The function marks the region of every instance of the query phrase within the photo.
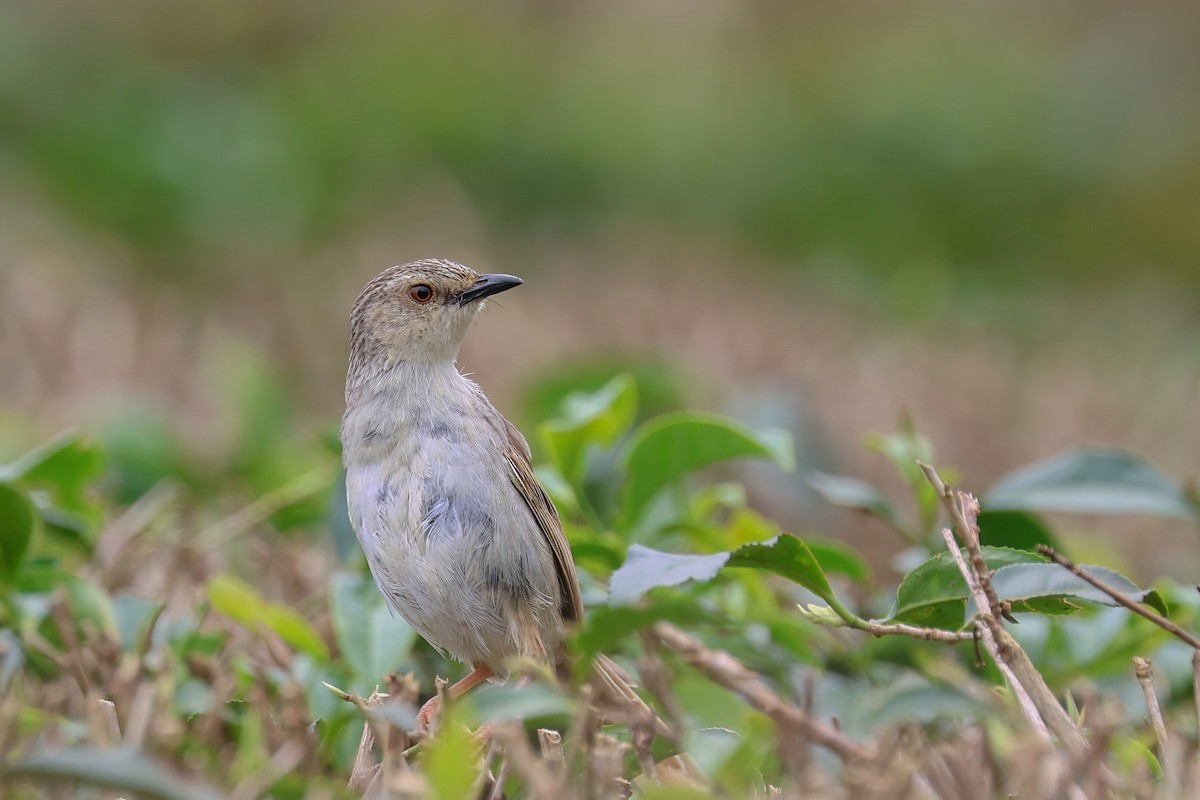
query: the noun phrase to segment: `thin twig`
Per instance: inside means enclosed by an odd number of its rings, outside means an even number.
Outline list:
[[[1200,650],[1200,638],[1189,632],[1118,590],[1108,585],[1068,558],[1047,545],[1037,545],[1038,552],[1048,557],[1055,563],[1071,572],[1110,597],[1118,603],[1180,639],[1196,650]]]
[[[561,775],[565,769],[565,756],[562,743],[562,736],[559,732],[549,729],[541,728],[537,730],[542,760],[550,772],[555,775]]]
[[[1136,679],[1143,692],[1148,712],[1149,719],[1157,741],[1159,762],[1170,785],[1176,785],[1177,781],[1168,747],[1168,736],[1161,710],[1153,684],[1153,670],[1151,661],[1147,658],[1134,656],[1133,661]]]
[[[625,757],[631,749],[630,745],[604,733],[600,733],[596,737],[588,758],[588,770],[593,774],[593,785],[598,791],[599,796],[603,798],[616,797],[628,797],[630,787],[623,775]]]
[[[485,800],[502,800],[505,796],[504,789],[510,767],[508,759],[503,753],[503,747],[499,739],[493,737],[490,742],[483,769],[484,779],[484,787],[488,789]],[[498,756],[500,760],[499,767],[494,777],[491,772],[491,765]]]
[[[381,773],[382,765],[376,761],[374,754],[374,747],[375,739],[371,721],[364,718],[362,732],[359,745],[353,765],[347,788],[350,792],[360,796],[365,796],[370,785]]]
[[[396,773],[404,774],[408,772],[404,749],[393,753],[389,747],[390,733],[393,727],[374,710],[389,698],[389,694],[375,690],[369,698],[342,691],[325,682],[324,685],[344,701],[355,705],[364,716],[364,729],[348,786],[351,791],[361,791],[366,784],[368,795],[372,785],[391,786]],[[383,752],[383,762],[375,765],[373,750],[377,741]],[[396,743],[402,748],[406,741]]]
[[[950,517],[954,530],[969,555],[972,568],[968,570],[959,553],[956,560],[979,608],[985,645],[993,659],[1001,668],[1031,721],[1038,726],[1030,712],[1035,710],[1046,728],[1060,740],[1072,756],[1076,757],[1089,749],[1087,739],[1067,714],[1023,649],[1001,623],[1000,618],[1007,615],[1007,609],[1000,603],[990,579],[990,571],[983,556],[978,533],[977,518],[979,507],[977,499],[964,492],[956,492],[946,485],[931,466],[918,462],[920,468],[937,492]],[[956,550],[953,534],[944,530],[943,537],[952,553]]]
[[[865,632],[877,637],[892,635],[901,635],[923,640],[955,644],[966,641],[973,641],[977,635],[973,630],[953,631],[901,623],[880,623],[852,616],[850,619],[841,618],[846,627]]]
[[[139,498],[115,520],[104,529],[94,549],[93,561],[102,573],[107,572],[117,563],[119,557],[131,541],[150,526],[158,516],[177,500],[180,494],[180,487],[173,479],[163,479],[154,484],[146,493]]]
[[[987,625],[984,619],[980,619],[974,627],[983,643],[1012,690],[1019,706],[1035,731],[1048,742],[1051,740],[1050,732],[1036,704],[1006,660],[1000,656],[994,628],[998,626]],[[968,566],[951,531],[943,528],[942,535],[948,550],[968,585],[978,607],[982,609],[987,608],[985,595],[980,588],[974,572]],[[994,621],[990,613],[984,612],[980,615]]]
[[[496,723],[493,732],[494,739],[500,742],[505,759],[511,769],[522,781],[528,796],[534,800],[546,800],[568,796],[564,773],[552,771],[543,760],[539,759],[530,745],[520,724],[513,722]]]
[[[573,770],[579,762],[581,752],[585,756],[591,747],[592,741],[599,727],[599,722],[593,708],[593,693],[592,686],[586,683],[579,689],[579,704],[571,719],[566,738],[565,764],[568,770]],[[585,777],[591,775],[585,769]]]
[[[656,766],[652,750],[654,735],[653,729],[639,726],[632,729],[633,746],[644,776],[655,783],[659,782]]]
[[[1200,728],[1200,649],[1193,653],[1192,661],[1193,671],[1193,693],[1196,710],[1198,728]]]
[[[70,672],[77,682],[80,691],[85,697],[91,694],[91,684],[88,678],[83,658],[83,650],[80,644],[71,607],[68,600],[62,599],[53,604],[51,608],[51,617],[57,628],[64,645],[64,656]]]
[[[144,682],[139,684],[129,707],[124,737],[124,743],[134,749],[141,748],[145,742],[154,718],[154,713],[158,691],[158,687],[152,683]]]
[[[663,661],[660,653],[659,642],[652,629],[644,629],[641,633],[644,655],[639,664],[639,673],[646,688],[658,701],[664,712],[666,724],[669,730],[669,738],[675,749],[683,749],[681,744],[684,728],[684,713],[681,705],[671,686],[672,676],[670,671]]]
[[[654,625],[654,632],[662,642],[677,652],[685,661],[698,669],[711,680],[742,696],[756,708],[771,718],[781,727],[806,737],[831,751],[845,762],[863,758],[868,754],[866,748],[830,726],[814,719],[798,707],[782,699],[764,683],[758,674],[749,669],[727,652],[711,650],[669,623],[661,622]]]
[[[106,730],[110,741],[114,745],[120,743],[121,739],[121,734],[119,722],[115,705],[111,700],[100,698],[98,702],[104,721]]]
[[[971,561],[972,568],[985,602],[978,607],[989,609],[993,617],[1002,618],[1015,623],[1015,619],[998,597],[990,579],[991,572],[987,565],[979,543],[976,520],[979,510],[977,498],[964,492],[955,492],[943,482],[934,468],[919,461],[918,465],[937,493],[950,517],[953,529],[959,535]]]

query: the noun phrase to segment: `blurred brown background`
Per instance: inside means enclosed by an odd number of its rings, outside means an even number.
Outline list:
[[[160,423],[177,431],[189,458],[218,463],[238,447],[230,400],[243,373],[268,373],[290,406],[289,435],[301,440],[327,430],[340,413],[348,309],[362,283],[388,265],[434,254],[525,277],[528,285],[492,305],[460,359],[506,412],[532,426],[528,387],[566,367],[662,362],[678,373],[688,403],[795,431],[805,465],[866,476],[894,489],[886,464],[859,446],[864,432],[893,430],[905,412],[975,490],[1015,467],[1080,442],[1109,442],[1143,454],[1177,476],[1197,476],[1200,432],[1200,14],[1192,4],[1071,3],[988,7],[936,3],[817,6],[767,2],[470,4],[453,10],[430,4],[217,1],[188,9],[141,0],[29,4],[0,0],[0,461],[61,428]],[[1102,529],[1142,574],[1195,579],[1200,551],[1187,528],[1143,519],[1100,524],[1074,517],[1065,524],[1085,539]],[[762,502],[778,517],[894,550],[880,528],[813,505],[797,478],[764,477]]]

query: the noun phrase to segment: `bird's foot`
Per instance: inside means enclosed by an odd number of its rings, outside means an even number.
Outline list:
[[[455,699],[494,675],[492,671],[487,665],[476,664],[472,672],[452,686],[445,690],[448,697]],[[417,714],[417,730],[420,734],[428,736],[431,732],[433,720],[440,710],[440,688],[439,694],[434,696],[423,705]]]
[[[440,696],[434,696],[422,705],[417,715],[417,732],[424,736],[428,736],[432,730],[432,723],[440,709]]]

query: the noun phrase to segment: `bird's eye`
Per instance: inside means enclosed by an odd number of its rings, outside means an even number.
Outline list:
[[[420,303],[426,303],[432,300],[434,296],[434,291],[429,285],[423,284],[418,284],[413,286],[409,290],[409,294],[412,299]]]

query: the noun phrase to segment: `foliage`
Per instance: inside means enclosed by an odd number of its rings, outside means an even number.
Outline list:
[[[329,533],[346,527],[335,504],[311,502],[338,490],[329,448],[299,449],[275,426],[253,424],[225,474],[187,475],[169,458],[139,496],[127,499],[116,455],[84,436],[66,434],[0,469],[0,750],[10,754],[0,766],[19,797],[75,796],[48,789],[50,777],[161,798],[359,796],[345,787],[358,755],[364,712],[344,699],[368,696],[390,671],[412,672],[427,696],[436,676],[461,674],[387,610],[357,554],[338,559]],[[748,506],[733,460],[756,457],[790,470],[795,462],[787,437],[713,414],[675,409],[640,418],[635,378],[620,373],[602,386],[583,376],[576,391],[561,387],[559,413],[538,425],[539,473],[558,504],[581,572],[590,615],[572,641],[580,677],[602,651],[644,676],[648,696],[680,730],[654,753],[660,776],[668,775],[672,751],[689,753],[692,783],[660,786],[641,774],[634,791],[646,798],[762,795],[794,774],[778,724],[753,698],[754,681],[722,682],[717,668],[672,645],[662,621],[684,628],[699,646],[758,674],[764,689],[823,720],[838,719],[849,748],[886,740],[899,725],[916,726],[931,752],[979,729],[993,733],[987,756],[1017,776],[1035,768],[1022,760],[1014,703],[987,688],[1002,682],[993,665],[979,666],[970,633],[980,610],[939,534],[938,493],[919,480],[917,462],[936,458],[931,445],[911,429],[870,438],[870,447],[892,461],[911,492],[914,512],[857,478],[813,473],[807,479],[829,502],[876,516],[907,544],[910,567],[897,581],[875,575],[859,552],[833,540],[786,532]],[[1159,763],[1137,709],[1131,656],[1152,656],[1167,687],[1161,699],[1173,731],[1186,727],[1191,671],[1185,646],[1040,555],[1037,546],[1062,542],[1044,511],[1157,514],[1197,519],[1195,493],[1142,459],[1117,449],[1082,448],[1014,472],[982,495],[981,551],[1000,599],[1023,621],[1013,632],[1067,709],[1109,719],[1103,701],[1076,708],[1080,696],[1119,697],[1131,711],[1112,727],[1113,767],[1128,786]],[[413,754],[424,797],[465,797],[480,785],[480,759],[496,757],[463,727],[490,721],[510,749],[522,727],[577,731],[583,705],[577,692],[536,671],[529,686],[485,687],[451,708],[452,719]],[[1108,568],[1086,567],[1090,573],[1194,630],[1200,606],[1191,590],[1165,582],[1143,589]],[[410,727],[414,709],[401,703],[368,711],[371,725]],[[520,796],[548,774],[507,772],[508,796]],[[264,418],[268,388],[240,394],[252,419]],[[567,769],[582,752],[596,770],[604,751],[598,738],[584,752],[566,744]],[[214,519],[256,474],[269,474],[239,506]],[[633,775],[643,769],[615,743],[617,771]],[[898,638],[905,625],[946,641]],[[878,770],[896,766],[879,754]]]
[[[914,307],[936,303],[948,284],[1039,287],[1052,274],[1071,292],[1078,280],[1123,286],[1152,272],[1194,289],[1197,229],[1189,223],[1200,156],[1196,120],[1186,111],[1197,91],[1194,37],[1184,10],[1159,8],[1138,16],[1137,36],[1110,36],[1130,23],[1120,8],[1043,9],[1035,32],[1021,13],[918,7],[897,9],[864,25],[853,10],[782,6],[734,13],[717,26],[710,19],[583,13],[546,14],[539,6],[366,4],[330,17],[322,6],[275,4],[252,8],[224,0],[176,14],[145,14],[137,3],[121,0],[112,14],[88,16],[0,5],[0,104],[5,116],[0,147],[29,199],[84,230],[104,230],[128,246],[145,273],[169,270],[182,279],[226,280],[246,263],[295,266],[290,253],[335,242],[377,212],[383,220],[449,192],[464,198],[490,238],[515,237],[511,252],[528,252],[547,230],[584,237],[634,219],[706,241],[711,235],[794,266],[822,253],[811,268]]]

